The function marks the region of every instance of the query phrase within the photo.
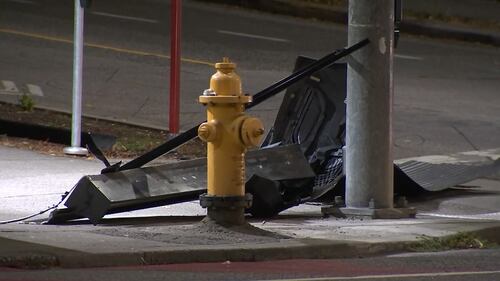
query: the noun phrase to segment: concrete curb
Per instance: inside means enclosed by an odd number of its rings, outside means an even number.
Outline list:
[[[210,0],[209,2],[230,5],[236,5],[251,9],[292,16],[306,18],[311,18],[343,24],[347,24],[348,16],[346,10],[337,9],[315,4],[294,1],[280,0],[253,1],[249,0],[236,1],[232,0]],[[500,34],[493,32],[488,32],[473,28],[466,28],[410,19],[403,19],[400,28],[402,33],[408,33],[418,35],[424,35],[430,37],[444,39],[442,38],[459,40],[469,42],[477,42],[496,46],[500,46]],[[208,2],[207,0],[196,0],[203,2]]]
[[[279,242],[215,245],[187,246],[182,248],[176,247],[160,249],[152,251],[137,251],[109,253],[88,253],[9,239],[2,238],[3,245],[16,244],[22,248],[21,252],[9,255],[8,253],[0,254],[0,267],[27,268],[46,268],[51,267],[74,268],[132,266],[167,264],[236,261],[243,262],[291,259],[320,259],[343,258],[363,257],[412,251],[412,247],[418,241],[378,242],[340,241],[307,238],[284,240]],[[500,243],[500,225],[472,231],[464,232],[495,243]]]
[[[0,254],[0,267],[25,268],[46,268],[51,267],[74,268],[153,265],[164,264],[214,262],[234,261],[245,262],[271,260],[296,259],[316,259],[339,258],[361,257],[400,252],[406,250],[411,243],[399,242],[370,243],[351,241],[338,241],[315,239],[293,239],[295,240],[276,243],[227,245],[213,246],[198,246],[181,249],[176,248],[153,251],[143,251],[123,253],[103,253],[99,254],[67,251],[57,248],[51,249],[41,245],[45,249],[41,250],[35,245],[30,253],[25,253],[8,255]],[[16,243],[20,241],[11,240]]]
[[[86,114],[82,114],[82,117],[97,119],[105,121],[112,123],[116,123],[126,125],[133,126],[146,129],[150,129],[164,131],[168,131],[168,128],[140,122],[136,122],[129,120],[125,120],[116,118],[106,117],[95,114],[90,114],[84,113]],[[71,115],[72,114],[71,110],[68,110],[55,107],[39,105],[36,105],[35,108],[38,109],[50,111]],[[12,104],[14,103],[9,103]]]
[[[494,46],[500,46],[500,34],[496,34],[492,32],[485,32],[480,30],[474,29],[461,28],[450,26],[444,26],[436,23],[424,22],[419,22],[415,20],[404,20],[401,24],[401,32],[405,32],[413,34],[422,35],[435,38],[441,38],[452,39],[470,42],[477,42]]]

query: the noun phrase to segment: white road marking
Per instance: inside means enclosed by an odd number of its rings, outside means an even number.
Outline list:
[[[423,58],[421,57],[412,56],[408,55],[395,54],[394,57],[397,58],[403,59],[414,60],[423,60]]]
[[[432,213],[424,212],[418,214],[423,215],[436,217],[449,218],[460,219],[481,220],[500,220],[500,212],[487,213],[471,215],[451,215]]]
[[[476,275],[500,274],[500,271],[471,271],[469,272],[447,272],[427,273],[405,274],[381,275],[367,275],[363,276],[343,277],[327,277],[315,278],[293,279],[278,279],[284,281],[323,281],[346,280],[374,279],[396,279],[401,280],[401,278],[431,277],[453,276]],[[266,280],[269,281],[279,281],[277,280]]]
[[[138,17],[127,16],[123,15],[119,15],[110,13],[102,12],[98,12],[94,11],[96,12],[91,12],[91,14],[95,15],[108,17],[121,19],[137,21],[149,23],[158,23],[158,21],[156,20]]]
[[[31,84],[27,84],[28,91],[33,95],[43,97],[43,92],[39,86],[37,85]]]
[[[4,86],[2,87],[4,88],[0,87],[0,94],[7,95],[16,95],[20,96],[21,95],[26,94],[34,96],[38,96],[43,97],[44,95],[42,90],[40,86],[33,84],[26,84],[26,87],[22,87],[22,89],[27,89],[27,93],[24,93],[24,90],[20,90],[13,81],[3,80],[0,81],[0,86]]]
[[[250,38],[257,39],[259,39],[277,42],[289,42],[289,40],[280,38],[263,36],[259,35],[243,33],[230,31],[224,30],[217,30],[218,33],[231,35]]]
[[[35,5],[38,4],[34,2],[29,0],[10,0],[8,1],[17,3],[26,4]]]
[[[19,94],[19,90],[15,84],[14,82],[6,80],[2,80],[1,83],[3,85],[3,89],[0,89],[0,93],[1,92],[4,94]]]

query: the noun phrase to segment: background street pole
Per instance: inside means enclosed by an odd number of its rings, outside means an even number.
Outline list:
[[[171,39],[170,57],[171,61],[170,66],[170,87],[169,110],[169,131],[171,134],[175,134],[179,133],[179,124],[180,90],[180,69],[181,29],[181,0],[171,0],[171,29],[170,33]]]
[[[367,46],[352,54],[348,64],[347,85],[347,102],[346,169],[346,209],[355,213],[357,209],[360,214],[374,215],[374,209],[393,209],[393,162],[392,139],[393,71],[394,0],[349,0],[349,9],[348,44],[352,44],[369,37],[371,43]]]
[[[82,91],[82,76],[83,54],[83,41],[84,19],[84,9],[81,5],[80,0],[75,0],[74,23],[74,59],[73,68],[72,115],[71,146],[63,149],[64,153],[74,155],[87,155],[88,153],[86,148],[81,147],[81,123]]]

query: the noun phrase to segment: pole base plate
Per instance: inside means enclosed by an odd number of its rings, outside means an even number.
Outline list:
[[[87,156],[89,153],[87,149],[82,147],[65,147],[63,150],[64,153],[70,155],[83,156]]]
[[[380,208],[376,209],[372,208],[359,208],[345,207],[329,206],[325,206],[321,208],[322,214],[326,216],[332,216],[341,218],[356,217],[366,217],[374,219],[396,219],[411,218],[415,218],[416,214],[416,209],[407,207],[403,208]]]

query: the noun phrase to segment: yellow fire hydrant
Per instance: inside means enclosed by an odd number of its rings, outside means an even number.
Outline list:
[[[241,78],[234,72],[236,65],[224,57],[223,61],[215,64],[216,72],[210,79],[210,89],[204,91],[203,95],[199,97],[199,102],[207,106],[207,121],[198,127],[198,136],[207,143],[207,194],[200,196],[200,203],[202,207],[207,208],[207,218],[223,225],[235,225],[244,223],[244,209],[250,207],[252,199],[251,194],[245,194],[245,151],[249,148],[258,146],[264,133],[263,123],[258,119],[244,115],[245,104],[252,102],[252,96],[242,95]]]

